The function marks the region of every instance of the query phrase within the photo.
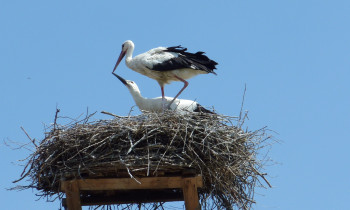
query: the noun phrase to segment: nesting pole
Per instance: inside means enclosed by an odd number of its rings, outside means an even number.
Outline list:
[[[66,194],[66,202],[69,210],[72,209],[72,210],[76,210],[80,209],[81,210],[80,193],[79,185],[78,184],[77,180],[74,180],[65,182],[64,183],[62,186],[63,187]]]
[[[183,180],[183,192],[185,203],[186,210],[187,209],[192,210],[196,209],[200,209],[199,203],[198,200],[199,200],[198,197],[197,185],[196,180],[195,180],[192,178],[186,178],[184,179]]]
[[[168,201],[178,201],[182,200],[185,201],[185,206],[187,210],[196,210],[200,208],[197,189],[203,187],[202,177],[197,175],[198,176],[186,177],[179,176],[169,177],[156,177],[132,178],[120,178],[98,179],[80,179],[65,181],[61,181],[61,190],[66,193],[66,199],[63,200],[63,206],[68,208],[68,210],[82,210],[81,206],[98,205],[124,204],[131,203],[167,202]],[[89,197],[89,199],[81,200],[81,193],[85,191],[94,192],[99,192],[100,196],[95,197],[93,196]],[[183,195],[181,198],[178,193],[170,193],[166,191],[163,194],[161,190],[165,190],[167,189],[182,189]],[[118,191],[122,190],[124,195],[116,194],[109,196],[108,193],[114,190]],[[129,194],[128,191],[132,191],[134,190],[145,190],[150,192],[148,193],[133,193]],[[105,192],[102,200],[101,198],[101,191]],[[158,190],[158,193],[151,195],[154,190]],[[133,196],[127,196],[128,194]]]

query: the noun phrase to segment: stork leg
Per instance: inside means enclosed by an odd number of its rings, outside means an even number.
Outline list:
[[[175,100],[182,92],[188,85],[189,83],[185,80],[175,75],[173,76],[184,83],[184,86],[183,87],[179,92],[173,99],[169,104],[167,108],[169,109],[171,105]]]
[[[162,100],[162,104],[163,110],[164,111],[166,107],[165,104],[165,98],[164,89],[164,85],[161,85]]]

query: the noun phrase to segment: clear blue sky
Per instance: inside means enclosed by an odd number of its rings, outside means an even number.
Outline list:
[[[61,115],[75,117],[89,109],[90,112],[106,110],[121,115],[126,115],[134,104],[127,90],[111,73],[124,41],[129,39],[135,42],[135,55],[159,46],[171,46],[180,44],[192,51],[202,50],[219,63],[217,75],[201,75],[189,80],[190,85],[179,98],[198,100],[203,106],[214,106],[217,112],[227,115],[238,115],[245,83],[247,87],[245,109],[249,111],[249,120],[246,124],[250,130],[265,126],[277,132],[275,136],[283,142],[274,146],[269,156],[280,164],[266,168],[273,189],[257,189],[255,209],[348,209],[350,196],[350,134],[350,26],[350,1],[295,0],[291,1],[270,0],[264,1],[240,0],[220,1],[63,1],[12,1],[0,2],[0,139],[22,142],[29,142],[19,126],[24,126],[32,138],[42,139],[45,125],[53,122],[56,105],[61,109]],[[36,201],[35,192],[30,190],[19,192],[4,190],[12,186],[11,181],[19,177],[22,168],[10,163],[28,156],[29,152],[25,150],[11,150],[2,144],[0,148],[1,158],[0,188],[1,208],[10,210],[25,209],[59,209],[58,202],[48,203],[44,200]],[[128,69],[123,62],[116,71],[125,78],[136,81],[145,97],[160,97],[160,88],[155,81]],[[182,83],[173,83],[165,88],[166,96],[174,96],[181,87]],[[107,118],[99,113],[94,119]]]

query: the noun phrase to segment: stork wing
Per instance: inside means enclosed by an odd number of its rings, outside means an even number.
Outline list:
[[[172,47],[164,48],[153,54],[151,57],[153,57],[152,61],[152,66],[149,66],[150,69],[157,71],[168,71],[178,69],[188,69],[188,68],[196,70],[200,70],[205,71],[209,73],[214,73],[213,70],[217,68],[214,66],[218,64],[215,61],[211,60],[206,56],[205,57],[204,52],[190,53],[185,51],[188,49],[178,46]]]

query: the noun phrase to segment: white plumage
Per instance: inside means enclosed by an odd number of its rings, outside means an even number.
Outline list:
[[[214,66],[218,64],[215,61],[211,60],[202,52],[192,53],[186,52],[187,49],[180,46],[170,47],[160,47],[152,49],[142,54],[136,56],[132,59],[132,55],[134,50],[134,43],[129,40],[123,43],[121,52],[113,71],[114,72],[125,55],[126,57],[125,62],[129,68],[150,78],[157,80],[161,88],[162,97],[164,100],[164,85],[172,82],[173,81],[182,81],[184,85],[177,95],[173,98],[173,102],[188,85],[187,79],[189,79],[199,74],[204,74],[211,73],[216,74],[213,70],[217,68]],[[171,106],[172,102],[170,102],[168,106]]]
[[[137,85],[134,81],[126,80],[114,73],[113,73],[128,89],[132,96],[136,104],[139,108],[142,111],[155,112],[160,113],[164,111],[163,106],[163,99],[162,97],[152,98],[151,99],[143,97]],[[191,100],[180,99],[176,99],[173,101],[174,98],[170,97],[164,97],[164,100],[166,105],[170,105],[169,109],[174,111],[180,114],[185,114],[189,112],[195,112],[214,113],[206,109],[196,102]]]

